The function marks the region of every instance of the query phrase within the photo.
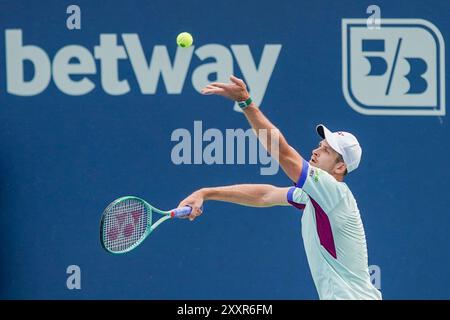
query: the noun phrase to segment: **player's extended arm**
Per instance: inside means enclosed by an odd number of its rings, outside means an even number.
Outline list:
[[[239,185],[235,185],[219,187],[203,188],[193,193],[181,202],[177,207],[192,206],[192,212],[189,217],[192,220],[203,212],[201,209],[204,201],[211,200],[221,201],[239,204],[242,205],[256,207],[264,207],[289,205],[287,201],[287,195],[289,188],[281,188],[265,184],[243,184]]]
[[[289,145],[280,131],[269,121],[258,107],[252,102],[249,106],[244,109],[244,114],[257,135],[260,141],[266,149],[280,164],[284,171],[292,181],[296,182],[300,176],[302,169],[302,157],[294,148]],[[242,79],[230,76],[231,83],[212,83],[202,89],[202,94],[215,94],[223,96],[235,101],[246,101],[250,96]]]

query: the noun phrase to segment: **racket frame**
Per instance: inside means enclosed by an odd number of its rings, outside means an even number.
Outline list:
[[[165,221],[174,217],[173,210],[164,211],[154,207],[147,202],[141,198],[134,196],[124,196],[115,200],[109,204],[103,212],[100,224],[100,241],[103,248],[107,251],[112,254],[122,254],[127,253],[133,250],[141,244],[161,223]],[[121,202],[125,201],[128,200],[136,200],[141,202],[147,210],[147,226],[145,232],[137,242],[125,250],[119,251],[112,251],[105,246],[103,238],[107,235],[103,231],[103,226],[104,220],[109,209]],[[156,212],[164,216],[160,218],[154,223],[152,223],[153,216],[153,212]]]

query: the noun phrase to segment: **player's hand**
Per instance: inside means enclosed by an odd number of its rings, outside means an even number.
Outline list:
[[[243,101],[247,100],[250,96],[244,81],[232,75],[230,78],[231,83],[226,83],[214,82],[208,85],[201,90],[201,94],[208,95],[216,94],[230,99],[234,101]]]
[[[191,221],[192,221],[203,213],[202,206],[203,206],[204,198],[201,192],[200,191],[196,191],[183,200],[182,200],[178,206],[179,207],[190,206],[192,209],[191,213],[186,217]]]

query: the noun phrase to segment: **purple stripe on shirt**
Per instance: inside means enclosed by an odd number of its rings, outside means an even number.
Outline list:
[[[304,210],[305,206],[304,204],[300,204],[292,201],[289,201],[290,204],[297,208],[297,209]]]
[[[306,180],[308,172],[309,164],[305,159],[302,159],[302,171],[300,176],[296,185],[299,188],[303,188],[303,186]]]
[[[310,199],[314,207],[315,211],[316,223],[317,231],[320,241],[321,245],[336,259],[337,257],[334,240],[330,222],[327,215],[324,211],[316,201],[310,197]]]

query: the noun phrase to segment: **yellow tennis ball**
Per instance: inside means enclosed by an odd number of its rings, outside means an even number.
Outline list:
[[[178,45],[181,47],[187,47],[191,46],[193,42],[193,38],[191,34],[187,32],[183,32],[178,35],[176,40]]]

